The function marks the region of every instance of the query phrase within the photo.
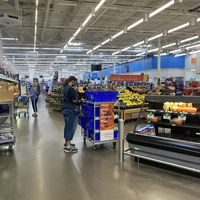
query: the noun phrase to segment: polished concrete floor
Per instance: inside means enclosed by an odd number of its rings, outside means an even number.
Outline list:
[[[130,157],[125,157],[125,163],[118,163],[118,150],[112,148],[112,144],[97,147],[97,150],[93,150],[93,145],[89,142],[84,143],[80,133],[80,126],[78,128],[73,141],[77,145],[79,152],[75,154],[68,154],[63,151],[63,131],[64,123],[61,112],[55,111],[49,111],[45,106],[44,97],[39,98],[39,114],[38,118],[29,117],[30,119],[22,117],[16,120],[15,126],[17,141],[12,154],[4,148],[0,149],[0,200],[95,200],[195,200],[200,199],[200,179],[154,167],[142,164],[138,167],[136,163],[132,161]],[[125,125],[125,134],[132,130],[134,124],[130,122]]]

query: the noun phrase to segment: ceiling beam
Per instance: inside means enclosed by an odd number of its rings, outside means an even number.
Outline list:
[[[41,38],[42,36],[42,41],[44,44],[44,38],[45,30],[47,23],[49,15],[49,11],[51,3],[51,0],[48,0],[47,2],[45,15],[43,27],[42,32]]]

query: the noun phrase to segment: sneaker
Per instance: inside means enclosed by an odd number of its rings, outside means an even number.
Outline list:
[[[67,146],[65,142],[63,148],[65,149]],[[75,144],[71,144],[71,146],[75,148]]]
[[[65,150],[66,153],[70,153],[68,152],[74,153],[78,152],[78,149],[71,146],[70,148],[66,147]]]

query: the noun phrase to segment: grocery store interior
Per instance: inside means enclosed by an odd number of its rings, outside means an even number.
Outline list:
[[[46,199],[93,200],[200,200],[200,41],[200,0],[68,0],[0,0],[0,188],[0,200],[41,200]],[[73,125],[77,126],[72,140],[69,148],[65,142],[66,135],[71,131]],[[72,99],[68,94],[69,90],[74,92],[76,100]],[[71,118],[67,119],[64,112],[70,114]],[[68,78],[73,76],[69,82],[65,82]]]

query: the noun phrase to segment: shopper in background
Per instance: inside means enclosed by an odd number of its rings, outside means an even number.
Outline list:
[[[34,113],[32,116],[35,117],[39,116],[37,114],[38,109],[37,111],[37,105],[38,99],[37,92],[35,88],[35,83],[32,82],[30,85],[31,86],[30,95],[31,96],[29,96],[32,102],[32,105]]]
[[[80,103],[84,101],[84,99],[80,99],[77,93],[73,87],[76,83],[77,81],[76,77],[72,76],[69,77],[69,78],[65,80],[63,84],[64,88],[62,92],[61,99],[61,111],[63,114],[65,122],[64,134],[65,142],[64,146],[65,152],[77,152],[78,150],[73,143],[72,145],[71,142],[75,133],[77,127],[78,121],[78,116],[80,109],[79,110]]]
[[[46,85],[46,93],[48,94],[49,87],[50,86]]]
[[[17,83],[13,83],[13,86],[8,90],[12,90],[13,91],[15,96],[18,96],[20,93],[18,86],[17,88]]]

